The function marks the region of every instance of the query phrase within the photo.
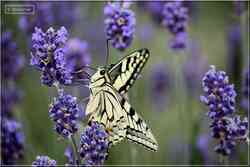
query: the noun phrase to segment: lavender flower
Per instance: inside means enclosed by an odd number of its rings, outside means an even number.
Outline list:
[[[170,43],[171,48],[176,49],[182,49],[186,47],[187,43],[187,36],[186,32],[188,16],[188,9],[184,6],[182,1],[176,1],[174,2],[166,2],[163,9],[163,24],[174,36]]]
[[[187,42],[187,33],[185,32],[181,32],[177,34],[176,33],[175,37],[169,40],[169,44],[170,48],[174,49],[175,50],[186,48]]]
[[[105,28],[108,41],[109,40],[110,40],[113,47],[121,51],[122,51],[129,47],[132,42],[135,30],[135,26],[136,22],[134,12],[129,9],[125,6],[123,4],[123,6],[118,2],[114,2],[116,3],[108,3],[104,8],[104,14],[106,18],[105,21]]]
[[[37,156],[35,161],[32,162],[32,167],[45,167],[43,166],[50,167],[55,167],[57,166],[56,161],[47,156]]]
[[[37,28],[35,28],[35,33],[33,33],[32,37],[33,49],[31,61],[31,65],[32,65],[42,72],[41,80],[43,84],[50,86],[54,83],[58,82],[65,85],[73,83],[72,82],[71,70],[66,68],[65,51],[64,46],[67,40],[68,35],[67,30],[63,27],[56,31],[52,28],[49,28],[45,34],[41,29]]]
[[[91,62],[91,59],[90,54],[88,48],[88,43],[77,38],[69,39],[65,46],[65,53],[67,68],[71,68],[73,70],[71,71],[76,71],[80,69],[84,66],[88,66]]]
[[[21,130],[21,124],[17,122],[14,120],[8,119],[4,117],[2,117],[1,124],[1,165],[10,165],[15,163],[15,161],[23,156],[24,139],[24,135],[22,131]]]
[[[198,93],[199,83],[202,78],[202,76],[206,71],[208,65],[207,64],[207,60],[202,54],[199,46],[196,42],[192,42],[190,46],[191,52],[190,50],[191,55],[190,56],[183,65],[182,69],[183,71],[185,81],[188,91],[192,94]],[[196,66],[193,65],[195,64]]]
[[[211,123],[210,127],[212,131],[211,136],[219,140],[219,144],[215,147],[215,151],[223,155],[228,155],[232,152],[231,151],[235,146],[237,141],[243,140],[244,141],[248,140],[248,121],[246,117],[242,120],[241,121],[240,116],[235,116],[234,118],[224,117],[221,119],[217,120],[213,120],[212,125]]]
[[[24,60],[20,53],[18,53],[17,46],[15,42],[13,41],[12,37],[12,33],[8,31],[2,33],[1,40],[2,53],[1,62],[1,73],[3,78],[6,79],[16,79],[17,76],[22,68],[24,64]]]
[[[249,89],[250,85],[250,66],[249,66],[245,69],[244,74],[242,89],[242,97],[241,106],[247,111],[249,111],[249,103],[250,89],[249,91],[250,87]]]
[[[215,66],[211,66],[209,71],[207,72],[203,78],[202,83],[203,88],[204,92],[204,96],[201,96],[201,101],[206,104],[209,108],[208,116],[212,119],[219,118],[223,117],[234,112],[235,112],[235,101],[236,93],[234,89],[234,86],[229,84],[229,80],[228,77],[224,71],[216,71]]]
[[[80,142],[80,151],[79,149],[80,155],[83,159],[84,157],[85,165],[89,166],[88,165],[94,166],[103,164],[107,156],[108,146],[108,135],[104,129],[103,130],[102,126],[95,122],[92,122],[90,126],[89,125],[81,135]]]
[[[241,28],[240,25],[234,25],[230,27],[227,35],[228,47],[228,55],[227,70],[230,75],[231,80],[235,83],[236,87],[239,87],[240,85],[239,81],[241,80],[242,56],[240,55],[243,55],[242,40]]]
[[[202,157],[205,164],[209,164],[208,163],[210,159],[209,152],[208,153],[209,143],[210,142],[209,139],[210,139],[208,135],[206,134],[200,134],[197,138],[196,144],[196,148],[198,149],[201,154]]]
[[[73,150],[71,146],[67,146],[69,147],[66,147],[64,154],[66,156],[68,163],[64,166],[68,165],[69,167],[70,165],[74,165],[74,157]]]
[[[241,16],[241,15],[244,11],[247,5],[246,5],[245,1],[237,0],[235,0],[233,1],[235,12],[236,15]]]
[[[69,137],[75,133],[78,129],[77,124],[77,120],[79,116],[80,110],[77,103],[76,99],[77,98],[67,94],[64,94],[64,92],[59,92],[59,97],[54,99],[54,101],[50,106],[49,113],[50,117],[55,123],[55,130],[56,130],[58,134],[62,135],[64,137]]]
[[[166,92],[167,92],[170,87],[171,83],[171,79],[170,72],[167,65],[165,64],[158,64],[153,67],[150,80],[152,81],[151,86],[152,101],[154,102],[155,106],[157,106],[157,111],[159,111],[166,108],[166,103],[168,103],[167,96]]]
[[[80,4],[77,4],[79,3],[72,1],[74,2],[67,1],[63,2],[61,1],[59,2],[54,2],[53,5],[55,24],[58,25],[63,25],[68,29],[69,29],[74,26],[73,25],[79,21],[80,21],[80,17],[82,10],[81,12]]]
[[[22,92],[15,87],[13,86],[4,86],[3,88],[2,86],[1,95],[1,102],[2,106],[1,115],[4,116],[2,115],[10,117],[12,116],[12,112],[10,111],[12,111],[14,106],[21,98]]]
[[[212,122],[210,126],[211,132],[212,137],[219,140],[219,144],[215,147],[215,151],[220,154],[225,155],[230,155],[231,151],[235,146],[237,141],[248,141],[248,121],[245,117],[242,121],[238,115],[231,116],[235,111],[235,101],[236,93],[233,86],[229,84],[228,78],[225,72],[221,71],[216,71],[215,67],[211,65],[211,68],[206,74],[203,79],[203,83],[202,83],[205,94],[204,96],[201,96],[201,101],[209,106],[209,110],[208,115],[212,120]]]
[[[59,2],[61,3],[55,2],[34,2],[30,3],[25,3],[29,5],[35,6],[35,13],[32,15],[23,15],[19,18],[18,25],[21,30],[26,33],[32,33],[35,27],[39,27],[43,29],[48,29],[50,26],[55,25],[63,25],[69,29],[70,28],[79,20],[79,15],[80,17],[79,11],[75,2]]]
[[[140,25],[137,30],[138,38],[139,36],[140,41],[145,43],[147,42],[151,42],[152,38],[155,36],[155,32],[153,27],[152,24],[142,24],[144,25]]]
[[[18,25],[21,30],[26,33],[32,33],[35,27],[41,27],[42,29],[46,29],[53,25],[53,24],[55,21],[55,19],[53,13],[53,6],[51,2],[50,3],[46,2],[40,2],[36,3],[31,3],[33,4],[26,3],[33,6],[35,5],[35,10],[36,10],[34,15],[23,15],[19,18]]]
[[[163,13],[162,13],[164,5],[165,2],[161,1],[139,1],[138,3],[139,7],[142,7],[142,9],[148,11],[152,17],[154,22],[156,22],[158,24],[162,22],[163,17]]]
[[[14,81],[17,77],[24,64],[24,60],[22,56],[18,52],[16,43],[12,39],[12,33],[8,31],[1,33],[1,48],[3,52],[3,56],[1,58],[1,73],[3,77],[4,81],[1,81],[3,87],[1,89],[1,104],[3,104],[1,111],[1,165],[11,165],[15,163],[19,158],[23,157],[24,138],[24,134],[21,130],[21,124],[12,119],[13,115],[12,111],[15,104],[19,101],[20,97],[20,92],[15,86],[15,81]]]

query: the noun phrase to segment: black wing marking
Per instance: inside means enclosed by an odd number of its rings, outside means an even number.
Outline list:
[[[122,110],[123,110],[119,102],[114,93],[113,93],[109,91],[101,90],[100,92],[96,94],[94,99],[91,99],[90,98],[90,103],[87,106],[87,110],[93,111],[90,116],[89,122],[94,121],[99,123],[103,125],[109,135],[109,143],[110,145],[114,145],[121,141],[121,140],[125,138],[126,134],[126,128],[127,124],[125,119],[126,115],[123,114]],[[93,104],[92,102],[91,100],[93,100]]]
[[[110,145],[114,145],[124,139],[125,137],[132,141],[142,145],[151,150],[157,151],[158,145],[151,131],[146,124],[130,105],[111,85],[107,84],[94,96],[91,96],[90,102],[87,106],[87,113],[91,114],[89,121],[95,121],[103,125],[109,134],[109,139]]]
[[[108,71],[112,81],[112,85],[120,94],[124,95],[133,84],[139,75],[142,69],[147,61],[149,57],[149,53],[148,49],[142,49],[137,51],[136,51],[126,56],[117,63],[116,65],[112,66],[110,70]]]
[[[139,116],[127,101],[123,98],[121,102],[124,109],[127,115],[128,124],[126,133],[126,137],[130,140],[144,146],[150,150],[155,151],[157,151],[158,147],[157,141],[156,140],[151,131],[144,120]]]
[[[147,125],[146,123],[141,117],[131,106],[123,97],[116,92],[121,106],[123,109],[124,114],[125,113],[127,122],[126,133],[126,138],[138,144],[140,144],[152,151],[157,151],[158,147],[157,141],[156,140],[150,129]]]

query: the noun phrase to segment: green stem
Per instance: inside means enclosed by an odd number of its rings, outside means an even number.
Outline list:
[[[131,161],[132,165],[135,165],[136,161],[137,150],[136,149],[132,144],[130,147],[131,157]]]
[[[219,162],[223,165],[228,165],[228,157],[220,154],[219,157]]]
[[[74,160],[77,166],[79,166],[80,160],[80,156],[78,150],[77,152],[77,147],[76,142],[73,135],[71,136],[73,151],[74,149],[74,158],[75,156]]]
[[[180,122],[180,131],[182,136],[183,134],[184,143],[188,142],[187,141],[187,136],[185,135],[189,134],[187,132],[188,126],[186,118],[190,116],[185,112],[187,112],[185,107],[186,107],[184,103],[185,103],[185,97],[186,95],[183,83],[182,66],[183,60],[187,55],[183,54],[179,55],[176,55],[176,57],[174,57],[175,69],[175,76],[176,84],[175,82],[176,100],[180,102],[179,103],[177,106],[178,114]],[[184,162],[185,164],[188,160],[189,158],[189,155],[187,146],[186,145],[183,151],[183,157],[182,159],[186,162]]]

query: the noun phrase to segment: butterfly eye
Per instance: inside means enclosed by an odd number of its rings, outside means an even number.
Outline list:
[[[105,70],[101,70],[100,73],[102,75],[106,74],[105,73]]]

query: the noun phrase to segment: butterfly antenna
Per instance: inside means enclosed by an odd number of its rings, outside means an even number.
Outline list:
[[[107,67],[109,59],[109,39],[107,39],[106,42],[106,63],[105,67]]]
[[[86,68],[94,71],[97,71],[97,68],[90,66],[81,66],[80,69]]]
[[[72,72],[72,74],[78,74],[82,73],[86,75],[89,80],[91,78],[90,74],[85,71],[83,67],[82,69],[81,69],[77,71]]]

